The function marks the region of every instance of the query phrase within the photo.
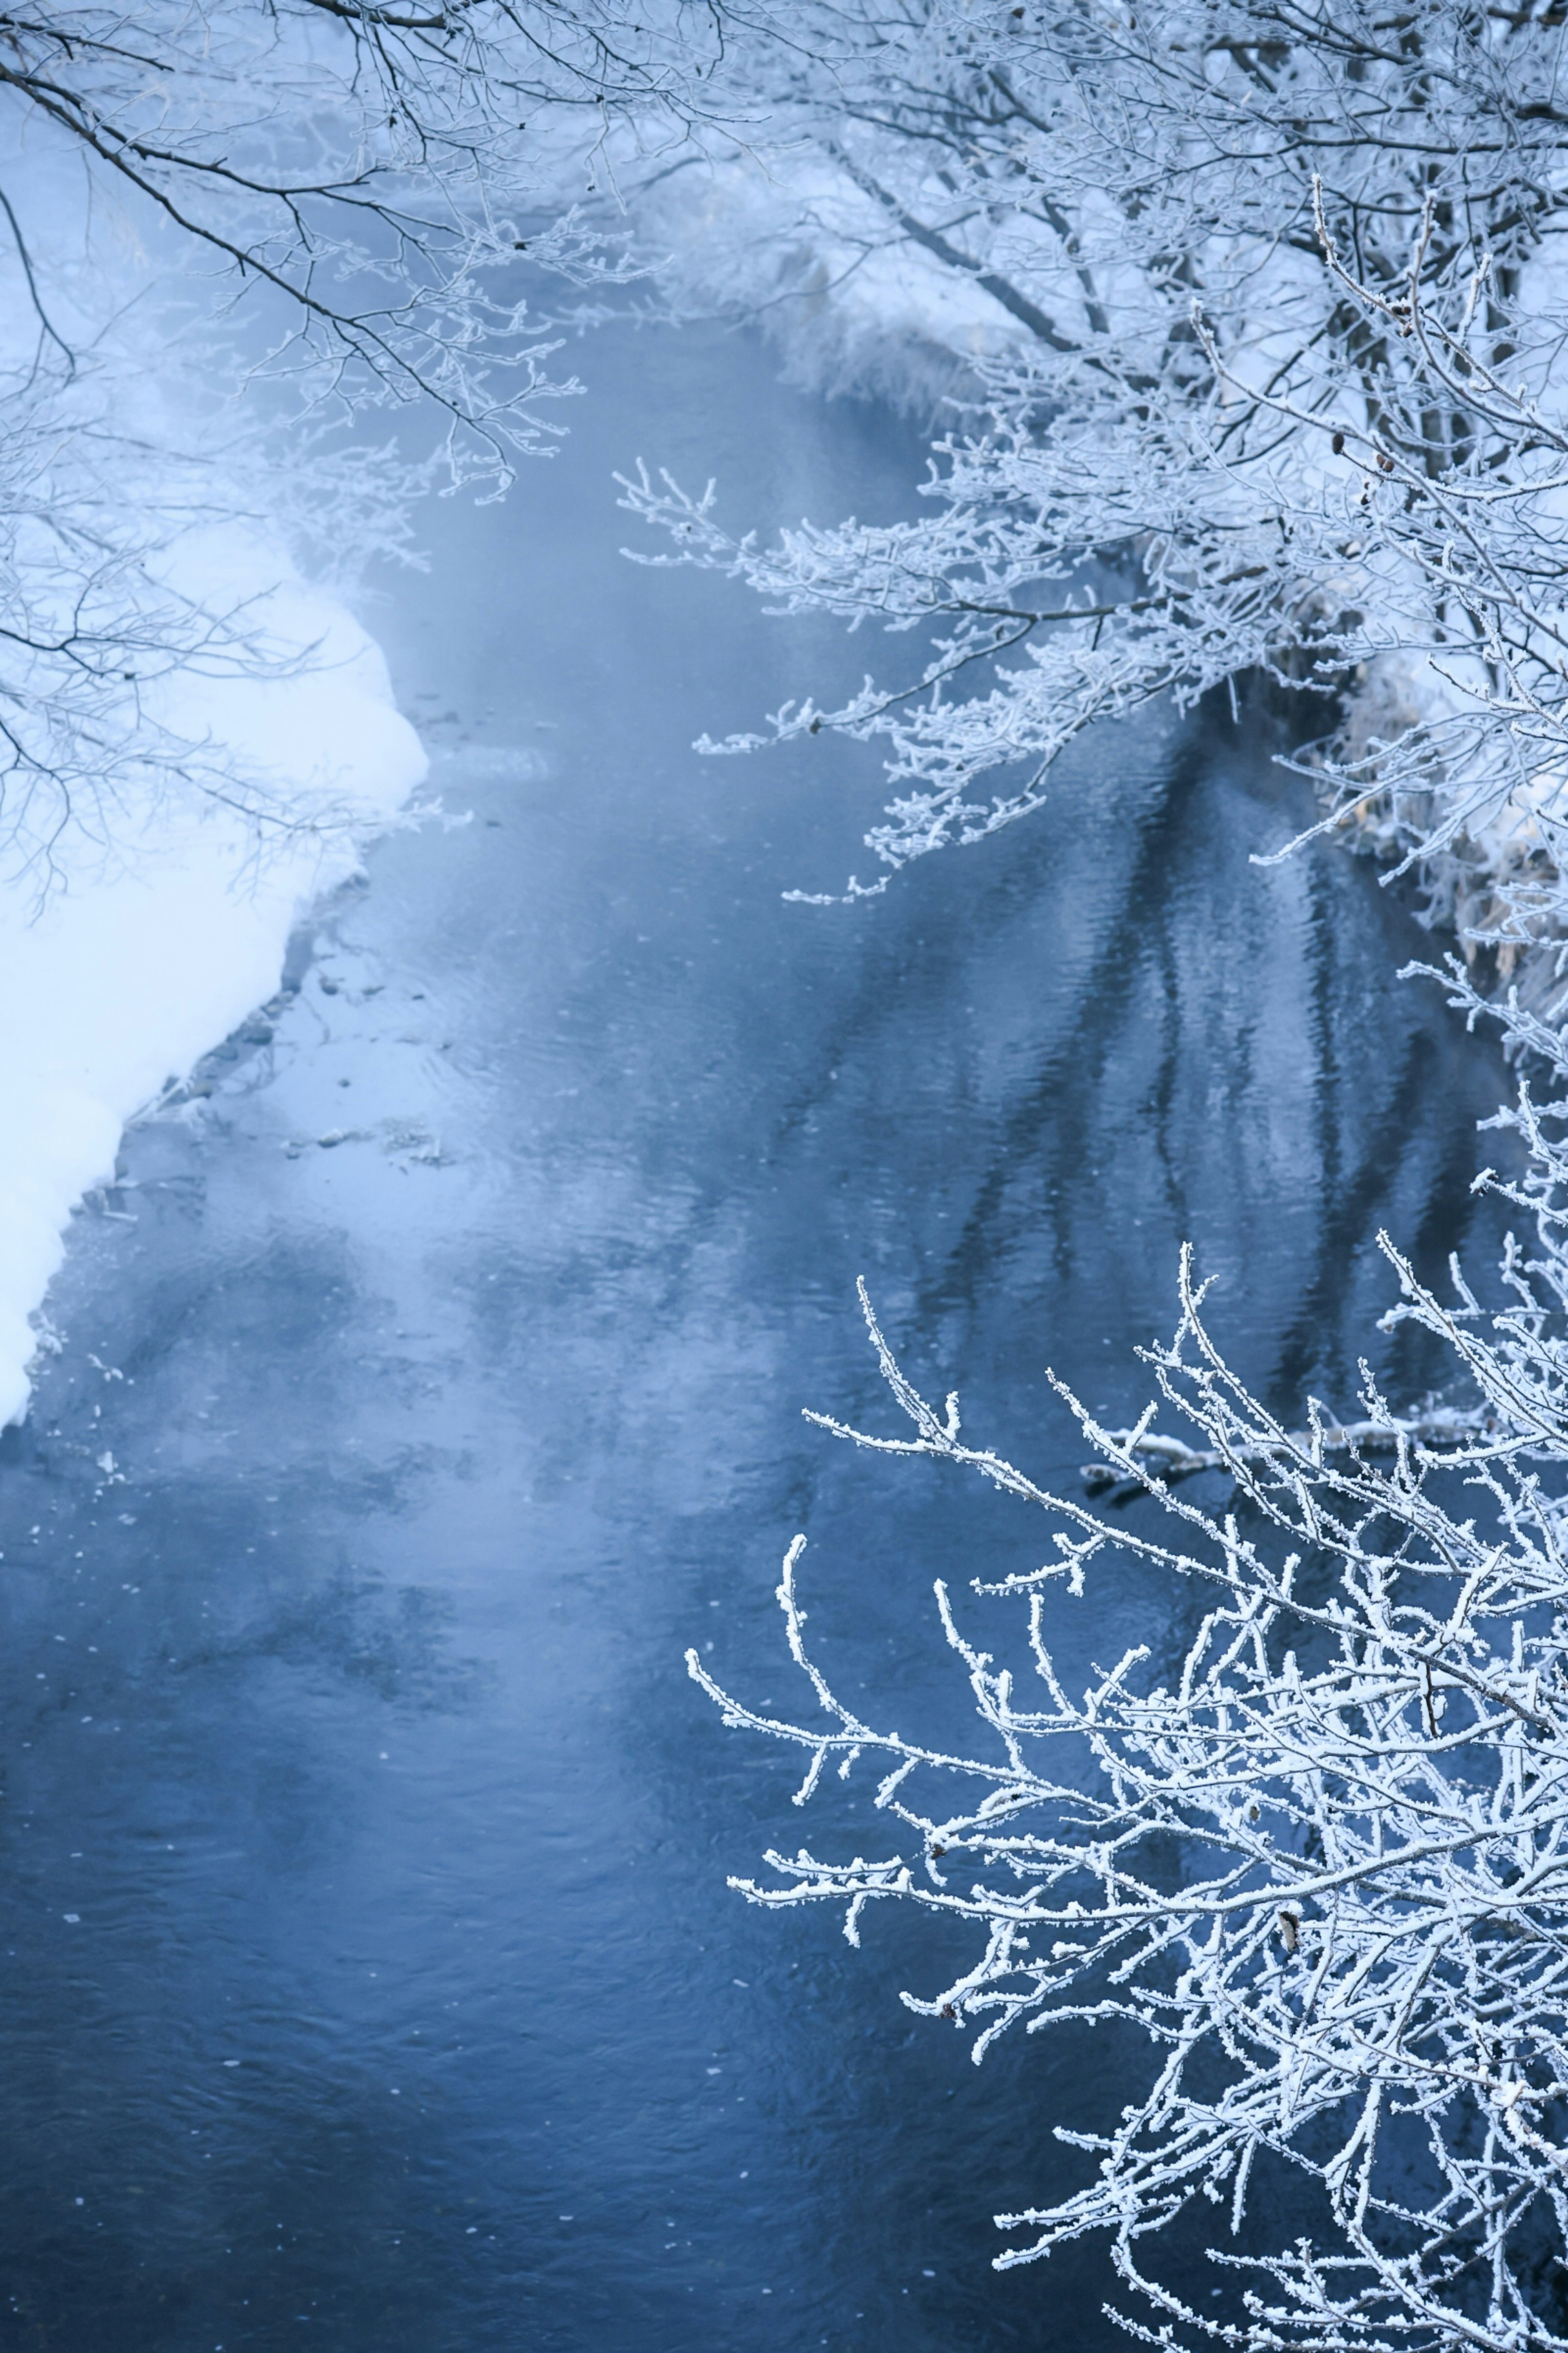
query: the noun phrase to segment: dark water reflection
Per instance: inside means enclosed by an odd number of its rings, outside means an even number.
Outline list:
[[[1466,1190],[1502,1072],[1426,994],[1389,977],[1419,939],[1364,868],[1331,853],[1265,872],[1247,863],[1296,821],[1262,727],[1134,725],[1087,746],[1043,819],[854,910],[784,907],[782,886],[835,884],[854,861],[875,771],[826,742],[761,763],[699,763],[689,740],[862,668],[859,643],[760,617],[718,583],[626,566],[605,477],[637,454],[725,479],[748,522],[900,507],[912,449],[881,414],[795,397],[747,343],[621,335],[584,353],[594,393],[564,455],[507,510],[439,513],[434,570],[378,620],[405,695],[443,748],[437,782],[472,826],[390,839],[331,921],[271,1046],[216,1066],[212,1098],[134,1134],[115,1217],[85,1216],[51,1310],[68,1337],[0,1475],[4,1633],[2,2343],[88,2353],[188,2353],[313,2344],[360,2353],[857,2347],[906,2352],[1109,2342],[1099,2249],[998,2279],[989,2216],[1068,2179],[1053,2124],[1090,2120],[1112,2058],[1083,2043],[1005,2046],[977,2074],[961,2042],[897,2007],[947,1959],[884,1918],[851,1955],[830,1917],[760,1918],[723,1889],[770,1841],[797,1837],[792,1765],[720,1731],[680,1667],[689,1639],[757,1700],[789,1693],[772,1594],[783,1544],[805,1527],[815,1630],[845,1684],[880,1692],[898,1724],[958,1723],[953,1681],[930,1628],[929,1583],[1032,1559],[1042,1532],[1001,1500],[839,1451],[799,1420],[801,1403],[885,1419],[852,1303],[861,1271],[922,1379],[963,1388],[971,1428],[1041,1470],[1080,1451],[1043,1388],[1047,1358],[1114,1416],[1140,1399],[1131,1347],[1168,1324],[1177,1243],[1195,1240],[1237,1358],[1283,1404],[1308,1384],[1346,1404],[1363,1346],[1407,1397],[1438,1369],[1372,1331],[1391,1289],[1373,1240],[1384,1222],[1426,1264],[1492,1249]],[[1097,1646],[1170,1607],[1130,1581],[1092,1621]]]

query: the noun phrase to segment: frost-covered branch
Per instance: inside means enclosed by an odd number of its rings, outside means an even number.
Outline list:
[[[1315,1446],[1328,1452],[1353,1452],[1359,1456],[1396,1452],[1401,1442],[1424,1447],[1472,1437],[1484,1423],[1449,1409],[1442,1408],[1383,1422],[1368,1420],[1324,1424],[1311,1432],[1290,1433],[1289,1445],[1298,1454]],[[1226,1472],[1226,1460],[1215,1448],[1200,1449],[1167,1433],[1151,1430],[1111,1433],[1121,1445],[1166,1486],[1210,1472]],[[1132,1480],[1105,1462],[1085,1463],[1080,1474],[1087,1490],[1101,1501],[1115,1504],[1131,1501],[1147,1491],[1145,1480]]]
[[[692,299],[722,300],[769,322],[802,364],[829,380],[887,380],[889,348],[946,353],[951,425],[935,445],[921,520],[889,526],[799,527],[769,544],[720,530],[711,502],[643,473],[627,484],[626,503],[687,561],[723,570],[784,611],[812,609],[916,636],[914,654],[837,708],[796,696],[757,733],[701,748],[731,751],[805,731],[883,740],[894,801],[868,839],[887,875],[931,849],[980,839],[1039,806],[1052,764],[1084,728],[1162,696],[1185,704],[1252,671],[1299,692],[1336,807],[1420,860],[1445,911],[1497,943],[1535,936],[1555,905],[1561,470],[1554,367],[1568,325],[1563,291],[1561,32],[1550,9],[1484,12],[1455,0],[1401,16],[1311,0],[1154,0],[1154,5],[976,9],[936,1],[894,16],[822,9],[815,50],[760,54],[774,119],[767,152],[662,184],[649,202]],[[1460,890],[1479,860],[1487,890]]]
[[[0,856],[47,877],[77,849],[134,832],[140,815],[172,791],[240,813],[252,838],[335,822],[320,794],[305,807],[239,769],[182,715],[215,673],[266,678],[310,649],[273,643],[251,597],[212,586],[212,535],[237,529],[287,573],[291,556],[341,580],[405,544],[409,503],[430,486],[501,493],[521,457],[550,453],[575,382],[552,364],[561,343],[526,300],[525,270],[589,289],[635,275],[604,209],[611,142],[698,143],[729,103],[719,70],[736,14],[672,0],[462,0],[451,8],[395,0],[140,0],[133,7],[87,1],[33,12],[0,5]],[[342,430],[379,408],[418,446],[374,449]]]
[[[458,479],[498,479],[553,430],[539,406],[569,389],[543,371],[552,344],[531,332],[517,281],[521,254],[594,283],[624,274],[577,205],[561,205],[565,161],[603,146],[606,123],[656,111],[694,133],[704,119],[703,86],[722,51],[721,19],[685,5],[635,11],[618,0],[466,0],[454,9],[403,5],[401,0],[214,1],[197,7],[163,0],[129,9],[90,3],[37,13],[0,8],[0,105],[23,132],[47,132],[153,237],[260,314],[269,366],[315,400],[420,402],[447,422],[447,459]]]
[[[751,1709],[689,1653],[689,1670],[731,1723],[800,1749],[805,1804],[830,1764],[846,1779],[865,1758],[888,1832],[869,1858],[811,1847],[768,1854],[769,1877],[734,1883],[764,1907],[841,1904],[852,1942],[868,1905],[894,1902],[972,1925],[974,1956],[952,1982],[904,2000],[973,2033],[975,2059],[1007,2028],[1131,2026],[1149,2054],[1142,2082],[1118,2116],[1071,2119],[1058,2136],[1096,2160],[1087,2187],[999,2220],[1016,2238],[1002,2264],[1029,2261],[1089,2231],[1107,2233],[1122,2282],[1153,2302],[1152,2342],[1279,2348],[1550,2348],[1564,2343],[1555,2277],[1568,2219],[1568,1092],[1503,1113],[1531,1153],[1526,1177],[1500,1189],[1535,1214],[1536,1248],[1508,1245],[1503,1306],[1484,1311],[1455,1269],[1452,1307],[1425,1287],[1385,1238],[1406,1318],[1445,1343],[1463,1404],[1410,1418],[1394,1412],[1367,1371],[1356,1421],[1310,1406],[1305,1429],[1289,1429],[1230,1370],[1184,1253],[1175,1336],[1145,1353],[1155,1393],[1131,1430],[1110,1431],[1058,1381],[1109,1485],[1136,1490],[1155,1508],[1115,1520],[964,1439],[956,1397],[939,1410],[907,1380],[863,1293],[868,1330],[906,1434],[870,1432],[813,1417],[861,1447],[950,1461],[1046,1516],[1047,1561],[973,1590],[1023,1609],[1017,1660],[1006,1664],[942,1580],[936,1608],[978,1717],[973,1743],[928,1745],[845,1703],[807,1643],[795,1541],[779,1590],[787,1639],[810,1695],[799,1715]],[[1175,1655],[1146,1641],[1075,1678],[1061,1665],[1072,1622],[1129,1563],[1175,1579]],[[1198,2309],[1161,2268],[1163,2232],[1217,2205],[1215,2258],[1238,2291],[1223,2313]],[[1223,1501],[1203,1502],[1188,1480],[1203,1470],[1224,1478]],[[1459,966],[1454,990],[1473,1018],[1484,1004]],[[1561,1082],[1568,1052],[1546,1031]]]

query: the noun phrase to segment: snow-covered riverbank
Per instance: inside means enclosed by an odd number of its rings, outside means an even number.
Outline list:
[[[307,810],[328,797],[352,822],[273,845],[258,861],[244,821],[174,800],[124,830],[95,869],[83,859],[39,912],[34,881],[25,875],[0,894],[0,1419],[24,1414],[36,1336],[30,1321],[61,1258],[71,1211],[85,1191],[110,1176],[123,1124],[174,1075],[180,1075],[276,989],[289,934],[312,899],[353,871],[358,842],[393,818],[426,770],[415,730],[395,712],[381,653],[341,603],[279,575],[277,552],[235,533],[220,550],[227,574],[265,596],[269,635],[310,658],[294,675],[184,681],[170,697],[169,720],[258,776],[276,798]]]
[[[6,156],[5,197],[14,233],[0,241],[0,597],[7,628],[0,723],[0,1423],[26,1413],[35,1314],[59,1260],[73,1206],[112,1173],[123,1124],[276,990],[289,933],[312,898],[353,871],[363,842],[393,819],[426,770],[418,738],[395,708],[382,655],[339,596],[308,584],[293,552],[348,576],[384,521],[370,497],[310,476],[304,448],[299,482],[277,464],[258,417],[228,396],[200,336],[184,344],[192,308],[180,261],[147,249],[146,226],[88,180],[76,152],[34,129]]]

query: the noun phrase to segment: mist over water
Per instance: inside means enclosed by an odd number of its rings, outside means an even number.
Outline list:
[[[206,1068],[201,1094],[127,1136],[122,1187],[85,1211],[48,1311],[64,1339],[0,1465],[0,2345],[97,2353],[321,2347],[351,2353],[666,2353],[828,2346],[900,2353],[1113,2343],[1099,2245],[999,2278],[992,2213],[1056,2196],[1086,2162],[1050,2136],[1113,2113],[1127,2052],[1063,2030],[969,2063],[966,2042],[897,2004],[937,1985],[961,1948],[875,1916],[856,1955],[829,1914],[760,1916],[724,1887],[770,1844],[886,1845],[868,1789],[798,1815],[795,1761],[722,1729],[681,1664],[690,1641],[739,1694],[801,1712],[772,1595],[795,1531],[820,1655],[873,1720],[959,1732],[967,1694],[935,1631],[929,1590],[1043,1557],[1044,1526],[991,1491],[835,1447],[800,1406],[891,1430],[852,1288],[862,1272],[913,1377],[962,1396],[973,1437],[1060,1481],[1084,1451],[1043,1379],[1048,1362],[1112,1421],[1143,1402],[1134,1346],[1170,1327],[1180,1241],[1215,1276],[1215,1326],[1274,1405],[1352,1407],[1363,1352],[1405,1402],[1442,1373],[1415,1337],[1375,1331],[1394,1288],[1373,1239],[1384,1225],[1435,1279],[1453,1248],[1484,1274],[1500,1225],[1468,1193],[1508,1073],[1426,986],[1392,978],[1427,942],[1364,863],[1328,849],[1257,869],[1307,814],[1265,723],[1147,718],[1087,742],[1033,823],[909,871],[878,902],[809,909],[780,894],[841,885],[879,796],[876,756],[824,738],[746,761],[700,761],[689,749],[809,687],[824,702],[900,647],[764,617],[721,581],[627,565],[609,475],[641,456],[721,491],[735,526],[908,512],[920,444],[883,410],[793,393],[756,343],[612,329],[585,344],[571,440],[502,507],[431,511],[431,565],[371,617],[460,827],[393,836],[300,948],[293,995]],[[1068,1657],[1176,1636],[1179,1599],[1131,1576],[1062,1622]],[[968,1598],[974,1630],[1000,1647],[1006,1612]]]

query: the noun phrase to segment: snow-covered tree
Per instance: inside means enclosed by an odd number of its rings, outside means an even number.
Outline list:
[[[878,322],[949,355],[950,411],[916,522],[800,525],[769,546],[723,529],[714,500],[644,473],[626,487],[630,507],[675,536],[674,560],[723,569],[784,610],[816,609],[915,636],[910,657],[836,709],[797,697],[731,750],[801,733],[881,739],[896,798],[868,839],[885,872],[942,845],[982,838],[1040,806],[1054,759],[1083,728],[1164,695],[1184,703],[1258,671],[1299,691],[1339,802],[1423,855],[1447,908],[1486,933],[1507,923],[1470,870],[1555,883],[1551,826],[1563,768],[1560,648],[1563,158],[1563,21],[1555,5],[1380,7],[1372,0],[1166,0],[1011,6],[930,4],[816,14],[817,38],[766,54],[773,101],[769,149],[659,184],[656,226],[686,244],[679,282],[769,321],[826,380],[889,374]]]
[[[263,673],[302,649],[275,643],[248,597],[217,596],[180,560],[194,533],[227,518],[276,533],[339,571],[402,542],[408,498],[426,484],[504,491],[519,458],[552,448],[569,380],[551,372],[555,343],[531,318],[521,274],[531,264],[589,283],[622,272],[574,200],[591,194],[609,137],[634,119],[698,138],[723,21],[680,0],[464,0],[447,9],[395,0],[140,0],[134,5],[0,9],[0,839],[13,860],[50,860],[77,835],[97,838],[171,786],[217,798],[263,828],[292,819],[210,746],[183,735],[171,682],[192,673]],[[348,440],[340,429],[374,406],[405,426],[403,455]]]
[[[1300,1430],[1271,1415],[1226,1366],[1185,1260],[1175,1338],[1146,1354],[1156,1398],[1131,1430],[1108,1430],[1059,1383],[1093,1452],[1083,1495],[1052,1492],[963,1434],[956,1397],[938,1409],[908,1382],[862,1294],[884,1378],[910,1428],[900,1437],[823,1424],[864,1448],[947,1461],[1046,1517],[1048,1559],[963,1597],[936,1585],[941,1623],[975,1699],[977,1737],[956,1747],[897,1732],[837,1692],[807,1644],[795,1540],[779,1592],[789,1645],[811,1694],[798,1715],[750,1707],[689,1652],[689,1671],[732,1724],[803,1751],[803,1806],[828,1771],[867,1774],[886,1828],[872,1852],[770,1852],[767,1880],[733,1882],[758,1905],[841,1905],[852,1944],[868,1908],[893,1903],[974,1928],[972,1965],[907,2003],[973,2034],[973,2058],[1009,2028],[1131,2028],[1147,2063],[1120,2115],[1067,2116],[1058,2137],[1094,2158],[1088,2179],[1055,2204],[1002,2217],[1015,2265],[1090,2232],[1107,2233],[1121,2281],[1154,2306],[1152,2323],[1120,2315],[1148,2343],[1512,2353],[1568,2344],[1563,2279],[1568,2185],[1568,1097],[1539,1109],[1525,1090],[1503,1118],[1527,1143],[1529,1175],[1503,1191],[1534,1216],[1535,1249],[1508,1249],[1505,1307],[1484,1313],[1454,1268],[1455,1303],[1442,1303],[1385,1240],[1408,1317],[1447,1344],[1461,1404],[1408,1420],[1366,1383],[1359,1422],[1339,1425],[1313,1404]],[[1087,1642],[1071,1623],[1131,1565],[1171,1579],[1176,1656],[1143,1642],[1075,1682],[1058,1660]],[[1193,2209],[1219,2269],[1220,2302],[1172,2284]],[[1568,1054],[1556,1032],[1515,1017],[1564,1082]],[[993,1624],[998,1599],[1023,1609],[1017,1638]]]

